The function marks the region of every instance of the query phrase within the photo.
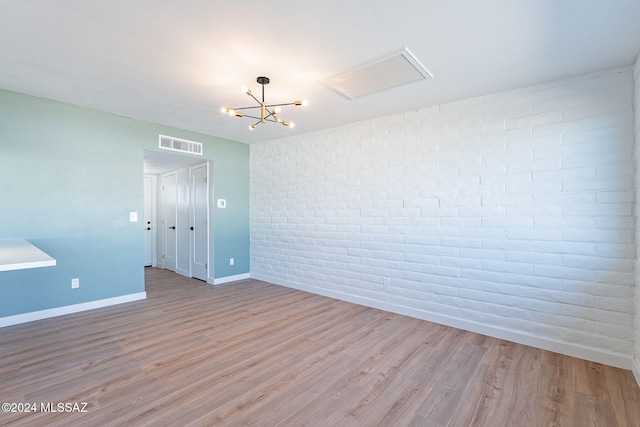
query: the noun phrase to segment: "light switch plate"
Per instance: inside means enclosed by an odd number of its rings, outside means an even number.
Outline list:
[[[218,199],[217,202],[217,207],[222,209],[225,208],[226,208],[226,199]]]
[[[136,212],[130,212],[130,222],[137,222],[138,220],[138,213]]]

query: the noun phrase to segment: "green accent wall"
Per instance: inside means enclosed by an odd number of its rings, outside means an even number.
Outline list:
[[[144,292],[143,239],[143,222],[129,223],[129,212],[136,211],[142,219],[143,203],[143,150],[158,150],[158,133],[201,142],[205,145],[203,159],[212,160],[215,198],[227,198],[227,209],[217,209],[212,201],[214,212],[214,273],[216,278],[249,273],[249,146],[242,143],[115,115],[77,106],[7,91],[0,90],[0,239],[27,239],[56,259],[57,266],[25,270],[0,272],[0,317],[7,316]],[[71,289],[71,278],[80,277],[80,289]],[[234,257],[235,265],[229,266],[228,259]]]

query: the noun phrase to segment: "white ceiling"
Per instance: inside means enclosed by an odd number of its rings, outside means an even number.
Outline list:
[[[248,143],[290,135],[561,78],[631,64],[640,51],[640,0],[334,0],[314,1],[292,0],[269,1],[167,0],[1,0],[0,5],[0,88],[41,96]],[[354,100],[348,100],[327,88],[321,82],[371,59],[396,51],[406,46],[435,77]],[[259,93],[256,76],[270,76],[271,84],[266,87],[266,102],[288,102],[301,98],[309,99],[309,107],[286,107],[280,116],[297,124],[294,130],[268,122],[249,132],[250,119],[229,117],[220,113],[220,107],[251,105],[251,99],[239,91],[242,83]]]

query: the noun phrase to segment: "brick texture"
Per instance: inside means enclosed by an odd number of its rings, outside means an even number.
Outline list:
[[[299,283],[313,289],[462,320],[569,345],[596,349],[630,358],[634,351],[634,299],[635,223],[633,75],[631,66],[403,113],[251,146],[251,272],[275,283]]]

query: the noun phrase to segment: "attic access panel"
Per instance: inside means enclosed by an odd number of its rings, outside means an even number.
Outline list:
[[[432,74],[419,62],[406,47],[401,50],[373,60],[340,74],[325,80],[324,84],[339,94],[351,100],[399,86],[422,80],[433,79]]]

